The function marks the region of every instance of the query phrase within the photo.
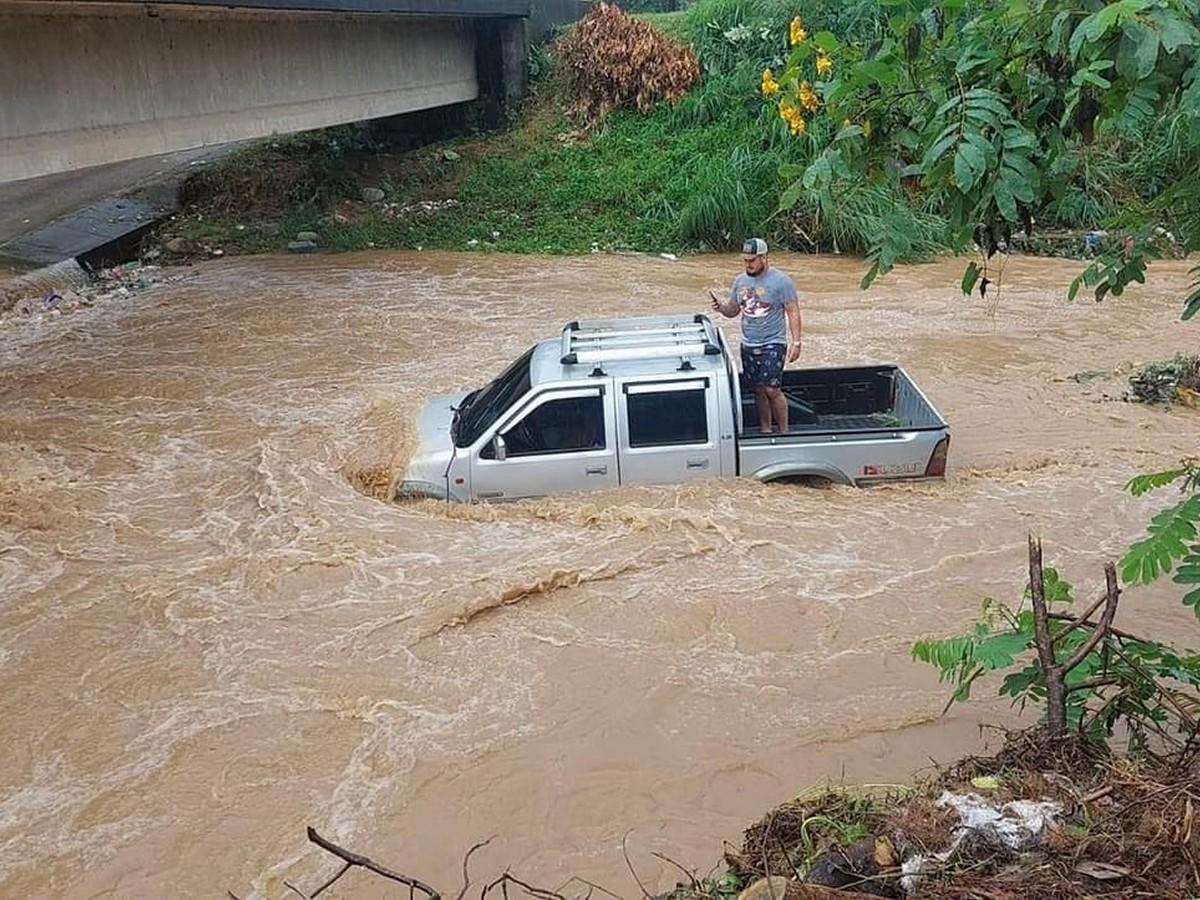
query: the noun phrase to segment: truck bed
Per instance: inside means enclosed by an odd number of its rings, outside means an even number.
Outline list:
[[[783,388],[789,402],[789,434],[802,435],[905,431],[943,428],[945,424],[902,370],[895,366],[874,366],[819,369],[785,370]],[[758,427],[758,415],[753,390],[741,383],[741,438],[750,441],[763,437]]]

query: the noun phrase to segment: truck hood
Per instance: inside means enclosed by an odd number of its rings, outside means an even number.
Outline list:
[[[469,393],[465,391],[432,397],[419,413],[417,424],[417,446],[410,460],[404,477],[398,485],[396,491],[396,497],[431,497],[439,499],[449,499],[447,472],[455,452],[450,432],[455,409]]]

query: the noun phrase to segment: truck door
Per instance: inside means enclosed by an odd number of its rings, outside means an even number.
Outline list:
[[[645,484],[668,483],[720,476],[719,425],[713,394],[715,388],[706,376],[670,380],[644,381],[631,380],[620,385],[617,400],[618,442],[622,484]]]
[[[614,487],[618,484],[617,458],[611,394],[603,384],[584,388],[548,390],[519,402],[511,412],[501,417],[498,426],[474,450],[472,459],[471,492],[474,499],[517,499],[565,492]]]

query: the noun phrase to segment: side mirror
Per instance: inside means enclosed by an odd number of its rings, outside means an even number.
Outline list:
[[[496,434],[493,439],[494,458],[499,461],[504,461],[507,457],[507,447],[503,436]]]

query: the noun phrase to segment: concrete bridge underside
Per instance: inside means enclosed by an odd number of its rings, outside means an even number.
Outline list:
[[[137,157],[398,114],[473,100],[487,94],[511,99],[524,89],[526,0],[453,0],[436,3],[407,0],[262,0],[174,3],[0,0],[0,183]]]

